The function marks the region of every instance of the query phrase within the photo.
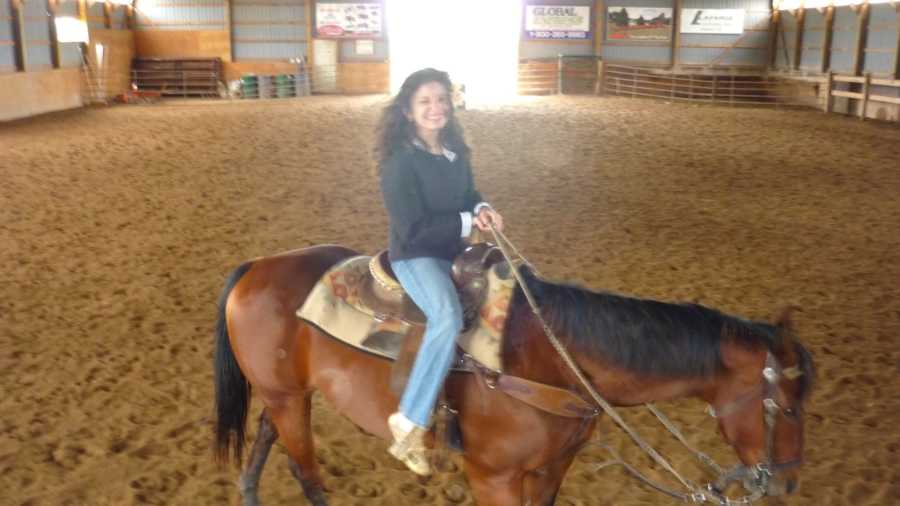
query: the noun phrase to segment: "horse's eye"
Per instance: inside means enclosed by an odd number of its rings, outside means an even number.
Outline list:
[[[786,416],[790,418],[796,418],[797,416],[797,410],[793,408],[786,408],[782,410],[782,413]]]

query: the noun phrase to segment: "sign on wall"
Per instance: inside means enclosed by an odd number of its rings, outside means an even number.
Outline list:
[[[744,15],[745,11],[742,9],[682,9],[681,26],[681,33],[706,34],[742,34],[744,27]]]
[[[591,34],[591,6],[537,5],[525,5],[524,26],[525,37],[533,39],[589,39]]]
[[[316,23],[316,36],[322,38],[364,38],[369,39],[382,37],[383,12],[381,3],[316,3],[315,17]]]
[[[669,8],[649,7],[617,7],[609,6],[607,14],[607,40],[659,40],[666,41],[671,39],[672,17],[673,9]]]

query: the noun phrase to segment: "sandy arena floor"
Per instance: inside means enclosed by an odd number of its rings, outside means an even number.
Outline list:
[[[212,354],[215,303],[225,275],[244,259],[318,243],[340,243],[371,254],[385,244],[387,224],[372,167],[373,127],[384,97],[316,98],[279,101],[126,106],[76,111],[0,125],[0,258],[4,266],[0,297],[0,505],[237,505],[236,469],[217,470],[211,458]],[[476,178],[482,191],[507,218],[509,236],[548,277],[644,297],[697,302],[751,318],[769,319],[784,305],[798,305],[797,330],[818,361],[819,383],[807,411],[807,460],[798,494],[775,505],[900,505],[900,284],[900,128],[813,112],[713,108],[617,98],[525,98],[513,105],[460,113],[475,155]],[[317,399],[314,417],[319,456],[334,505],[474,504],[460,472],[447,472],[421,482],[387,456],[385,443],[359,432]],[[581,453],[563,485],[558,505],[650,505],[674,503],[610,468],[593,470],[605,454],[592,448]],[[683,401],[660,406],[688,432],[691,441],[727,465],[735,462],[700,403]],[[273,453],[261,485],[265,505],[305,504],[280,448]],[[694,480],[703,480],[700,469],[641,409],[627,409],[627,418]],[[649,465],[606,419],[597,431],[643,468]]]

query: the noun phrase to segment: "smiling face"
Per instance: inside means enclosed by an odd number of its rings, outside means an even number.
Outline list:
[[[412,96],[407,114],[407,118],[415,124],[417,135],[426,140],[435,136],[446,126],[450,118],[451,110],[449,91],[443,84],[436,82],[427,82],[419,87]]]

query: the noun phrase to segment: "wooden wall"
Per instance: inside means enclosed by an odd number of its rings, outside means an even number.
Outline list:
[[[0,74],[0,121],[4,121],[22,118],[39,114],[75,108],[82,106],[82,79],[80,67],[43,71],[6,73]]]
[[[135,55],[135,42],[134,33],[127,30],[90,29],[90,49],[88,53],[91,57],[95,69],[99,69],[99,74],[102,80],[102,86],[107,97],[114,97],[123,93],[130,88],[131,78],[131,62]],[[96,44],[103,44],[105,54],[103,62],[96,62]]]
[[[224,61],[230,61],[230,54],[231,50],[229,32],[225,30],[190,31],[186,30],[135,30],[134,36],[136,55],[140,57],[155,58],[219,57]]]
[[[286,61],[231,61],[231,49],[228,31],[215,31],[139,30],[133,32],[135,52],[137,57],[157,58],[218,57],[222,59],[224,78],[226,82],[235,80],[246,74],[268,75],[287,74],[297,74],[297,65]],[[341,62],[338,67],[338,87],[344,93],[353,94],[384,93],[389,92],[389,62]]]
[[[389,92],[390,78],[389,62],[344,62],[338,64],[338,87],[344,94],[362,94],[385,93]]]

